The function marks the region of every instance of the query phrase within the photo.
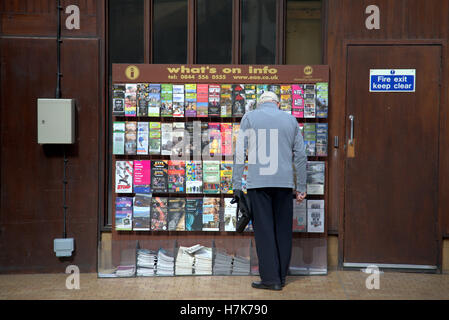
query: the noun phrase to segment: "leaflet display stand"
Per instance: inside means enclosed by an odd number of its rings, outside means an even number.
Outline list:
[[[251,239],[239,237],[232,236],[225,238],[216,238],[214,241],[214,266],[213,275],[231,275],[235,276],[240,275],[247,276],[251,274]]]
[[[289,272],[290,275],[323,275],[327,274],[327,239],[323,236],[318,238],[297,238],[293,239],[293,246]]]
[[[121,240],[113,240],[110,242],[100,242],[98,249],[98,277],[101,278],[134,277],[136,273],[136,256],[137,240]]]
[[[174,260],[176,249],[176,240],[172,239],[163,240],[159,239],[155,239],[151,240],[138,240],[138,246],[136,260],[137,269],[136,276],[140,277],[159,276],[168,276],[162,272],[158,272],[158,268],[161,264],[158,260],[160,256],[160,251],[166,252],[168,256],[172,256]],[[175,273],[167,275],[172,277]],[[174,271],[174,261],[173,259],[173,273]]]
[[[150,88],[152,84],[168,84],[187,89],[189,84],[204,85],[220,90],[220,86],[228,85],[232,88],[254,85],[271,91],[289,87],[290,94],[279,93],[281,104],[281,109],[295,116],[304,135],[309,156],[308,190],[311,190],[306,200],[320,200],[308,209],[304,207],[304,216],[295,216],[291,274],[327,274],[327,213],[328,163],[327,159],[328,143],[328,131],[319,131],[323,126],[327,129],[328,99],[326,90],[325,109],[319,110],[320,86],[329,87],[329,67],[324,65],[305,66],[299,65],[187,65],[113,64],[112,73],[113,86],[128,85]],[[161,227],[156,231],[152,227],[151,205],[146,210],[134,210],[124,202],[120,212],[116,208],[116,197],[127,197],[131,203],[136,194],[133,185],[133,168],[124,167],[128,176],[119,178],[130,185],[126,193],[117,193],[116,168],[117,161],[128,162],[128,166],[137,160],[170,161],[170,155],[154,154],[118,154],[113,138],[111,153],[111,171],[110,169],[112,215],[113,219],[111,257],[120,257],[124,249],[120,243],[135,241],[134,254],[136,258],[140,249],[155,250],[165,246],[174,257],[175,266],[179,247],[198,244],[213,248],[213,263],[217,256],[226,263],[226,254],[245,257],[241,261],[244,266],[246,257],[250,260],[250,274],[258,274],[258,264],[255,244],[251,230],[242,234],[230,231],[224,226],[233,222],[225,210],[225,200],[232,198],[232,190],[228,193],[208,194],[205,190],[197,194],[187,194],[185,187],[180,191],[175,185],[164,192],[155,192],[149,184],[153,197],[185,199],[192,198],[199,199],[218,198],[220,206],[207,229],[188,231],[179,231],[178,226],[170,232],[167,226]],[[254,108],[257,102],[257,90],[250,107],[239,105],[237,94],[233,90],[231,112],[227,117],[220,114],[227,106],[220,106],[220,96],[215,100],[209,96],[208,107],[216,101],[219,112],[200,116],[201,101],[197,100],[197,116],[193,117],[187,111],[191,106],[187,103],[190,98],[185,92],[172,100],[173,113],[170,117],[159,112],[159,116],[149,113],[143,116],[136,113],[112,113],[122,104],[123,110],[134,104],[136,110],[147,110],[150,98],[140,99],[135,95],[132,102],[124,91],[123,98],[112,101],[110,111],[114,123],[124,123],[133,122],[136,128],[140,128],[141,123],[157,122],[161,124],[187,123],[201,121],[200,127],[207,123],[210,129],[215,124],[226,127],[222,124],[238,124],[247,108]],[[220,166],[218,187],[224,181],[225,188],[231,172],[223,171],[225,167]],[[163,142],[160,134],[153,137],[151,131],[139,148],[149,148],[146,143],[150,144],[151,137],[156,138],[162,148]],[[117,136],[117,141],[128,139],[125,128],[122,135]],[[211,142],[211,148],[216,148],[211,132],[207,140]],[[295,94],[301,94],[302,101],[295,105]],[[110,268],[121,266],[123,261],[110,264]],[[325,172],[324,182],[318,171],[323,168]],[[222,156],[217,159],[222,163],[230,158]],[[217,274],[226,273],[226,269],[219,269]],[[146,258],[148,252],[144,250],[140,253]],[[128,229],[123,229],[123,223],[128,223]],[[174,184],[184,180],[177,177]],[[125,269],[121,274],[126,274],[130,270]],[[324,208],[324,219],[320,211]],[[191,154],[188,160],[195,160]],[[237,245],[241,240],[245,245]],[[103,251],[100,243],[99,251]],[[133,265],[136,267],[137,257]],[[162,245],[165,240],[168,244]],[[142,198],[140,202],[147,201]]]

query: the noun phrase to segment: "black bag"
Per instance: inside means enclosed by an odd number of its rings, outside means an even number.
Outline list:
[[[244,194],[241,190],[237,190],[236,194],[231,202],[232,203],[236,203],[236,201],[238,205],[237,208],[237,219],[236,232],[241,233],[243,232],[248,224],[253,218],[251,210],[250,203],[248,196]]]

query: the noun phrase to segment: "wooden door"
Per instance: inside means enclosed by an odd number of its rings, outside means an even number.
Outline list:
[[[439,245],[437,241],[438,183],[439,101],[440,91],[441,47],[436,45],[377,45],[373,46],[348,46],[347,65],[346,147],[350,136],[350,115],[354,115],[354,129],[355,153],[353,159],[346,155],[345,182],[345,196],[343,265],[347,267],[355,267],[367,264],[375,264],[386,267],[433,269],[438,265]],[[369,86],[370,69],[416,69],[416,91],[411,93],[369,93]]]

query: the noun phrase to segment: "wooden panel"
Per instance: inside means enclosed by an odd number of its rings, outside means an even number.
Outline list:
[[[433,0],[422,1],[418,0],[407,0],[404,7],[405,19],[405,26],[408,38],[426,38],[430,39],[434,38],[443,38],[447,39],[449,30],[448,23],[449,1]]]
[[[330,68],[329,103],[331,107],[329,109],[329,177],[329,190],[328,195],[329,199],[328,206],[328,231],[332,233],[338,232],[340,223],[339,218],[342,217],[342,206],[344,193],[342,183],[344,180],[343,174],[344,154],[343,145],[345,130],[344,132],[345,93],[345,74],[345,62],[342,45],[344,29],[344,25],[341,21],[341,6],[339,2],[335,1],[328,1],[327,12],[328,17],[327,44],[327,62]],[[334,149],[333,144],[334,137],[338,137],[340,141],[339,147]]]
[[[76,251],[73,258],[62,260],[57,259],[53,251],[53,239],[62,237],[61,229],[62,223],[58,220],[36,221],[18,224],[2,225],[2,231],[0,237],[2,253],[0,260],[0,273],[64,273],[67,266],[74,264],[78,266],[82,272],[95,272],[96,250],[91,250],[96,244],[96,226],[90,222],[71,221],[69,217],[69,222],[67,231],[69,235],[78,235],[75,240]]]
[[[10,0],[8,1],[2,1],[3,4],[1,8],[3,12],[4,11],[8,13],[48,13],[52,11],[51,7],[56,4],[56,1],[46,0],[35,1],[31,0]]]
[[[286,0],[281,0],[276,2],[276,53],[275,57],[276,61],[274,62],[277,64],[285,64],[286,58],[285,46],[286,42],[286,9],[287,5]]]
[[[99,51],[99,40],[64,40],[62,47],[62,92],[63,98],[76,98],[76,144],[67,148],[69,162],[67,171],[69,179],[67,195],[68,206],[67,227],[68,237],[75,237],[76,253],[72,259],[61,261],[56,258],[53,252],[53,239],[62,236],[63,227],[62,192],[63,158],[61,146],[39,146],[36,141],[36,98],[41,97],[54,97],[56,82],[56,42],[50,39],[7,38],[1,40],[2,54],[1,91],[18,94],[1,94],[1,125],[2,129],[1,142],[1,173],[0,248],[0,272],[64,272],[66,264],[77,264],[83,272],[92,272],[96,270],[97,225],[98,214],[99,136]]]
[[[378,0],[374,2],[369,0],[362,0],[358,1],[350,0],[338,0],[334,1],[330,0],[331,5],[337,5],[336,11],[330,13],[339,17],[339,23],[344,24],[344,39],[415,39],[424,38],[428,39],[443,38],[447,38],[448,32],[448,21],[447,16],[449,1],[433,0],[428,1],[412,0],[397,0],[393,1],[385,0]],[[364,10],[370,5],[378,5],[380,12],[380,30],[368,30],[365,26],[365,21],[368,16]]]
[[[440,139],[439,158],[439,221],[441,233],[445,238],[449,238],[449,197],[447,196],[449,193],[449,147],[449,94],[448,90],[449,82],[449,74],[448,53],[447,42],[444,42],[442,57],[443,62],[441,67],[442,77],[440,91],[441,89],[440,110],[440,130],[439,139]]]
[[[196,11],[197,13],[196,4],[196,0],[188,0],[188,10],[187,35],[187,43],[188,41],[187,50],[187,61],[190,65],[196,63],[196,57],[197,59],[196,50],[196,36],[197,32],[196,27],[197,23],[196,22]]]
[[[375,2],[368,0],[352,1],[354,0],[340,0],[337,14],[339,23],[344,24],[344,34],[340,35],[348,39],[396,39],[404,37],[404,29],[403,24],[405,13],[403,0],[390,1],[386,0],[379,0]],[[369,15],[364,12],[369,5],[378,5],[380,12],[380,29],[367,30],[365,22]]]
[[[57,14],[56,10],[57,0],[31,0],[27,1],[19,0],[12,1],[5,1],[3,6],[0,11],[0,29],[3,34],[11,35],[46,36],[55,36],[57,27]],[[97,14],[101,17],[101,9],[103,5],[103,1],[89,0],[62,0],[61,3],[63,9],[61,13],[62,31],[62,36],[94,36],[98,34],[97,21]],[[65,8],[70,5],[77,5],[80,10],[80,30],[68,30],[65,26],[65,21],[69,15],[65,13]]]
[[[345,199],[345,225],[344,258],[345,262],[400,264],[438,265],[439,254],[437,217],[438,211],[438,169],[439,95],[441,46],[349,46],[348,54],[347,118],[350,114],[355,116],[355,158],[346,158]],[[369,69],[374,68],[382,69],[386,67],[393,68],[417,69],[416,93],[368,93]]]
[[[239,0],[233,0],[233,13],[232,36],[232,63],[235,64],[239,64],[241,61],[241,22],[240,24],[241,18],[241,1]]]
[[[346,54],[346,44],[362,41],[366,44],[379,44],[385,41],[397,40],[397,44],[409,44],[413,41],[422,42],[432,39],[440,39],[443,46],[443,52],[447,52],[448,24],[447,13],[449,9],[449,0],[422,1],[418,0],[379,0],[374,2],[363,0],[325,0],[326,4],[327,24],[327,63],[330,67],[330,103],[332,107],[329,111],[329,130],[330,144],[334,136],[344,137],[345,131]],[[440,187],[439,207],[440,213],[440,226],[444,235],[449,237],[449,198],[445,196],[449,191],[449,153],[447,149],[449,133],[447,96],[448,82],[448,65],[446,57],[442,63],[443,74],[441,103],[440,142],[440,171],[439,175]],[[343,231],[344,169],[344,159],[343,144],[340,144],[340,149],[331,149],[329,157],[329,231],[333,233],[339,230],[339,257],[341,262],[344,235]],[[379,5],[381,16],[381,30],[369,30],[365,29],[366,7],[372,4]]]

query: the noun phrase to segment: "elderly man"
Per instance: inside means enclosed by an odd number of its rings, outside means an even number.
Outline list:
[[[233,189],[236,197],[241,193],[242,177],[245,164],[245,157],[248,156],[248,165],[247,188],[253,215],[253,225],[259,263],[259,270],[261,281],[252,283],[252,287],[260,289],[281,290],[284,285],[290,262],[292,245],[293,195],[294,182],[293,165],[296,170],[296,201],[301,202],[306,198],[306,168],[307,158],[305,152],[304,142],[296,118],[283,111],[279,110],[279,98],[274,92],[264,92],[259,99],[257,109],[247,113],[242,118],[234,160],[233,181]]]

